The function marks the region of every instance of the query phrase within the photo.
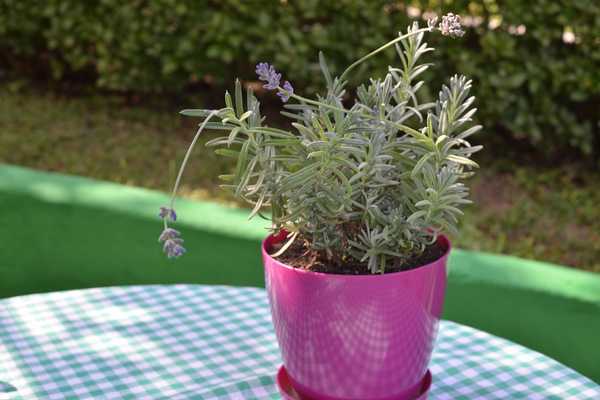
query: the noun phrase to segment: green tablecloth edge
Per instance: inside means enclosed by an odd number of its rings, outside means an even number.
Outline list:
[[[36,171],[16,166],[0,165],[0,255],[0,297],[86,287],[164,283],[194,283],[263,286],[259,249],[260,240],[265,236],[267,223],[259,219],[247,221],[247,211],[207,202],[198,202],[179,199],[176,203],[180,221],[175,227],[183,232],[189,252],[177,261],[165,259],[156,240],[162,226],[156,215],[158,207],[167,203],[168,197],[164,193],[68,175]],[[600,275],[520,258],[454,249],[450,259],[449,285],[444,317],[502,336],[544,353],[570,366],[598,382],[600,375]]]

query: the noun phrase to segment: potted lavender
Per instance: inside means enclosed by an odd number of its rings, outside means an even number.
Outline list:
[[[262,243],[266,282],[275,328],[285,364],[278,376],[306,398],[347,399],[413,399],[423,394],[430,379],[427,369],[443,304],[446,282],[446,262],[451,246],[444,233],[455,233],[462,206],[468,203],[468,190],[463,183],[477,164],[469,158],[481,146],[471,146],[467,139],[482,127],[469,125],[474,112],[470,81],[462,76],[454,76],[441,88],[436,102],[420,103],[418,93],[424,82],[417,79],[431,65],[421,63],[422,56],[433,50],[423,40],[425,33],[436,31],[452,37],[463,36],[459,17],[448,13],[440,23],[431,19],[423,29],[416,22],[396,38],[353,63],[339,76],[332,75],[322,54],[318,57],[327,85],[326,92],[311,100],[296,93],[291,83],[267,63],[257,64],[256,71],[265,88],[276,92],[286,105],[283,114],[292,119],[293,131],[266,126],[258,102],[250,89],[244,95],[240,81],[236,81],[234,97],[225,93],[225,107],[217,110],[184,110],[181,114],[204,118],[185,156],[173,190],[171,204],[160,209],[165,228],[159,239],[168,257],[177,257],[185,252],[179,232],[168,226],[177,219],[173,202],[184,169],[197,138],[205,128],[224,130],[226,134],[206,143],[218,147],[216,153],[238,160],[233,174],[222,176],[226,188],[252,205],[251,218],[269,208],[272,234]],[[347,77],[357,65],[394,45],[401,65],[390,68],[385,78],[373,79],[358,88],[356,102],[349,108],[343,102]]]

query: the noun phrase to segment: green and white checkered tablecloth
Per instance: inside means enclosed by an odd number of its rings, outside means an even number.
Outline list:
[[[274,376],[281,361],[271,323],[266,294],[262,289],[214,286],[176,285],[172,286],[140,286],[92,289],[17,297],[0,301],[0,399],[278,399]],[[576,372],[545,356],[489,334],[443,320],[430,368],[434,377],[431,399],[600,399],[600,387]]]

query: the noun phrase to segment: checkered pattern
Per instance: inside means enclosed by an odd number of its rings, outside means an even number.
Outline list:
[[[259,289],[213,286],[176,285],[92,289],[17,297],[0,301],[0,399],[188,399],[278,399],[274,378],[280,359],[272,327],[265,292]],[[600,387],[572,370],[542,355],[507,341],[459,324],[443,321],[431,364],[434,380],[431,399],[600,399]]]

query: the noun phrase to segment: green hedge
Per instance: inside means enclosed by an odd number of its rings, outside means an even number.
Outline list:
[[[272,61],[296,86],[311,90],[320,83],[317,64],[317,49],[322,49],[338,71],[360,55],[394,36],[409,20],[404,2],[375,0],[354,1],[284,0],[259,1],[237,0],[212,1],[180,0],[106,0],[91,2],[75,0],[0,0],[0,52],[10,55],[8,65],[23,72],[24,60],[36,66],[48,66],[55,78],[92,77],[99,87],[124,91],[147,92],[178,92],[196,82],[229,83],[236,76],[253,80],[253,65],[258,61]],[[458,70],[474,78],[479,99],[480,119],[490,132],[508,133],[515,139],[531,144],[547,154],[562,154],[570,147],[587,156],[598,156],[599,143],[593,138],[600,135],[597,107],[600,102],[600,46],[597,39],[600,28],[600,2],[593,0],[506,0],[440,1],[409,1],[415,8],[472,15],[472,25],[463,39],[432,38],[433,45],[440,50],[438,64],[431,73],[437,82]],[[363,79],[373,70],[384,71],[387,64],[395,62],[393,52],[389,52],[361,71],[356,79]],[[564,31],[573,31],[575,43],[564,43]]]

